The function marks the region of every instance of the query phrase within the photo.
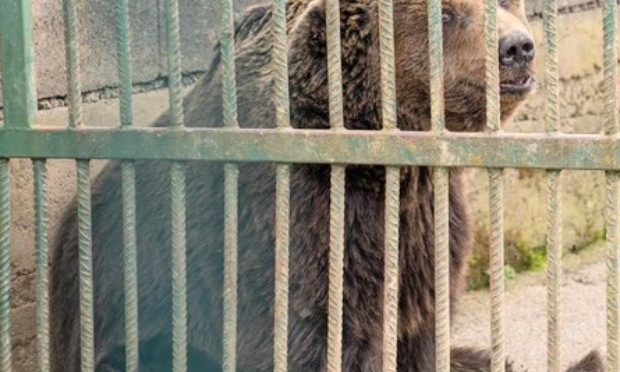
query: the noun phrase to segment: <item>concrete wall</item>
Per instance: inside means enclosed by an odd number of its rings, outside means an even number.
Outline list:
[[[106,0],[86,0],[76,2],[78,7],[81,80],[84,92],[98,92],[118,85],[116,54],[117,43],[115,33],[115,2]],[[34,6],[35,42],[37,91],[39,99],[45,100],[65,96],[67,92],[66,84],[62,0],[36,0]],[[130,18],[132,41],[133,75],[135,83],[139,86],[147,85],[167,75],[166,47],[165,40],[164,0],[140,0],[130,2]],[[212,55],[213,46],[216,40],[219,23],[219,1],[205,0],[187,0],[179,2],[182,61],[183,72],[190,73],[204,70]],[[247,5],[259,3],[258,0],[235,0],[235,10],[237,14]]]
[[[561,69],[563,130],[576,133],[596,133],[601,129],[602,97],[602,21],[600,1],[568,0],[560,2],[561,15],[558,27],[558,44]],[[13,217],[12,284],[13,315],[14,364],[16,371],[35,371],[35,282],[32,183],[31,161],[25,160],[12,160]],[[113,2],[105,0],[79,0],[81,66],[85,105],[84,118],[87,125],[105,126],[116,125],[119,121],[117,93],[116,49]],[[166,71],[163,0],[139,0],[131,2],[133,69],[136,89],[134,110],[137,125],[147,125],[167,109],[167,94],[164,88]],[[47,125],[67,125],[63,24],[61,0],[36,0],[35,5],[37,83],[39,106],[38,121]],[[545,197],[546,187],[541,172],[527,171],[507,171],[506,188],[506,241],[509,249],[508,260],[518,257],[518,249],[544,245],[546,216]],[[567,246],[580,246],[599,236],[603,228],[604,181],[600,172],[571,172],[566,174],[564,235]],[[208,63],[216,37],[218,0],[186,0],[180,2],[183,69],[189,85]],[[68,160],[54,160],[49,163],[50,237],[56,227],[59,216],[75,190],[75,162]],[[476,232],[478,257],[475,263],[484,266],[487,241],[488,190],[485,173],[475,170],[470,177],[472,206],[477,220]],[[525,132],[540,131],[544,129],[544,87],[541,83],[540,92],[523,108],[512,123],[507,124],[506,130]],[[536,0],[527,4],[539,50],[539,82],[543,82],[542,1]],[[257,0],[236,1],[236,11]],[[96,161],[93,165],[93,175],[100,169],[102,162]]]

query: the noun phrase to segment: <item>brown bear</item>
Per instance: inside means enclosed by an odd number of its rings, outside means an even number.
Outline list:
[[[350,166],[346,170],[344,311],[343,326],[343,372],[377,372],[381,370],[385,169],[381,166]],[[291,166],[289,357],[289,371],[326,371],[330,179],[329,164]],[[187,163],[188,371],[221,371],[223,307],[223,164],[193,161]],[[239,181],[238,326],[237,365],[239,371],[273,371],[273,339],[275,175],[274,164],[241,164]],[[431,167],[402,167],[400,185],[400,263],[398,371],[423,372],[434,370],[433,184]],[[136,162],[140,371],[171,371],[171,228],[169,162],[141,161]],[[121,175],[119,162],[110,162],[93,185],[92,228],[96,371],[124,371],[124,304]],[[485,88],[482,0],[444,0],[443,8],[446,126],[453,131],[481,131],[485,125]],[[296,128],[329,129],[325,19],[325,0],[288,0],[287,9],[291,125]],[[374,130],[381,129],[378,9],[376,0],[340,0],[345,124],[349,130]],[[430,129],[429,68],[426,0],[394,0],[398,128],[409,131]],[[275,107],[272,98],[272,10],[268,5],[249,8],[235,28],[235,60],[237,71],[239,125],[244,128],[274,128]],[[76,202],[68,210],[55,240],[51,276],[51,331],[54,372],[78,372],[80,364],[78,249]],[[533,44],[521,0],[500,0],[498,5],[501,118],[506,119],[532,90]],[[463,282],[464,268],[470,246],[470,232],[460,171],[452,170],[450,186],[450,247],[451,297],[454,302]],[[206,74],[183,102],[187,126],[222,126],[222,71],[218,56]],[[452,371],[489,371],[489,357],[485,351],[453,349]],[[573,370],[595,372],[602,370],[599,354],[591,353],[591,367]],[[165,114],[154,125],[167,126]]]

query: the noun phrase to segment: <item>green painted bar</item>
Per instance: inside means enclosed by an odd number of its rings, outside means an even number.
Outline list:
[[[172,331],[173,366],[173,372],[184,372],[187,367],[187,292],[186,261],[185,180],[185,168],[182,162],[175,162],[170,169],[172,209]],[[166,50],[168,62],[168,81],[170,110],[169,111],[169,126],[174,131],[180,130],[184,125],[181,66],[180,33],[178,0],[165,0],[166,40]],[[173,149],[184,147],[182,143],[175,143]]]
[[[49,371],[49,320],[48,265],[49,259],[47,229],[48,217],[47,207],[46,182],[47,168],[46,161],[42,159],[37,159],[33,161],[34,169],[34,186],[35,220],[36,228],[35,232],[36,250],[37,286],[36,290],[37,298],[37,332],[38,350],[37,367],[39,372]]]
[[[481,133],[443,133],[439,137],[429,132],[404,132],[388,133],[373,131],[286,130],[208,129],[167,130],[163,128],[133,129],[120,131],[108,128],[85,128],[81,130],[50,129],[35,131],[0,131],[0,156],[8,157],[122,159],[207,160],[242,162],[256,162],[267,161],[301,163],[417,165],[456,167],[461,166],[501,168],[591,169],[608,170],[620,169],[620,140],[616,137],[593,135],[500,134],[492,135]]]
[[[133,120],[132,109],[132,76],[131,53],[131,38],[129,26],[129,13],[128,0],[116,0],[116,24],[118,71],[120,79],[120,103],[121,125],[132,125]]]
[[[137,266],[136,212],[135,168],[133,162],[122,162],[122,186],[123,226],[125,298],[125,363],[127,372],[137,372],[139,356],[138,329],[138,295]],[[118,71],[120,79],[120,110],[121,126],[126,127],[133,125],[133,116],[131,52],[129,22],[129,15],[128,0],[116,0],[116,24]]]
[[[11,207],[10,168],[8,159],[0,159],[0,371],[5,372],[10,372],[12,363],[11,326],[11,309],[10,290],[11,286],[10,275],[11,267],[10,263],[11,241]]]
[[[136,215],[135,165],[130,161],[126,161],[121,164],[122,180],[123,231],[123,240],[124,248],[123,253],[124,267],[125,315],[125,342],[126,354],[125,363],[127,372],[138,372],[139,353],[138,322],[138,285]]]
[[[69,114],[69,126],[73,128],[82,126],[82,104],[80,74],[80,59],[78,33],[77,6],[76,0],[64,0],[63,4],[65,28],[66,62],[68,90]]]
[[[173,342],[173,372],[182,372],[186,371],[187,365],[187,276],[186,253],[186,207],[185,194],[186,190],[185,177],[185,168],[183,163],[179,162],[174,162],[170,170],[171,188],[172,238],[172,318],[173,328],[172,332]]]
[[[32,0],[1,0],[0,5],[0,39],[2,67],[2,81],[4,113],[4,125],[8,128],[17,128],[34,126],[37,108],[34,65],[33,27],[32,12]]]
[[[236,372],[237,325],[237,310],[238,298],[237,294],[238,280],[238,188],[239,170],[237,164],[226,164],[225,169],[225,217],[224,278],[224,339],[223,372]]]
[[[237,322],[237,310],[238,298],[237,294],[238,278],[238,240],[238,186],[239,170],[237,164],[226,164],[225,169],[225,228],[224,269],[224,299],[223,362],[223,372],[236,372]],[[221,20],[220,52],[223,69],[223,110],[224,126],[231,128],[238,128],[237,115],[237,102],[236,77],[234,59],[234,28],[233,5],[232,0],[221,0],[222,15]]]
[[[180,127],[184,125],[184,118],[182,100],[182,85],[181,62],[179,17],[178,0],[165,0],[166,48],[168,71],[169,105],[170,105],[169,118],[169,125],[173,127]]]
[[[91,209],[91,196],[89,162],[88,160],[77,160],[78,184],[78,218],[79,240],[79,280],[80,314],[81,359],[81,372],[94,372],[94,316],[93,305],[94,301],[93,294],[92,267],[92,232]]]

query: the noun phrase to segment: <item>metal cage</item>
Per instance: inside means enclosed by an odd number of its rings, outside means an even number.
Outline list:
[[[497,56],[497,0],[485,0],[487,132],[472,134],[447,132],[444,122],[441,0],[428,0],[432,106],[432,130],[428,132],[402,132],[397,129],[394,66],[392,0],[379,0],[383,129],[379,131],[347,131],[343,123],[339,11],[339,0],[327,0],[330,131],[294,130],[289,127],[285,0],[273,0],[274,59],[276,79],[277,129],[243,130],[237,126],[234,60],[232,0],[222,0],[221,47],[224,81],[223,92],[225,127],[217,129],[185,129],[181,95],[180,41],[177,0],[165,0],[170,99],[170,125],[166,128],[136,128],[132,126],[132,89],[128,0],[116,0],[119,75],[121,79],[121,127],[109,129],[83,126],[75,0],[64,0],[66,31],[70,121],[67,128],[50,128],[36,121],[36,93],[34,75],[32,0],[1,0],[0,13],[5,121],[0,133],[0,372],[11,372],[10,269],[10,158],[30,158],[34,161],[36,213],[38,368],[44,372],[49,364],[47,292],[46,158],[76,158],[78,171],[80,258],[80,311],[82,342],[82,371],[93,371],[94,358],[89,166],[89,159],[123,159],[123,215],[124,221],[127,360],[128,371],[137,371],[137,291],[134,159],[171,160],[173,235],[173,371],[185,371],[187,333],[186,316],[184,160],[207,160],[227,162],[225,177],[225,305],[224,370],[235,371],[236,297],[237,196],[238,162],[277,162],[275,365],[275,371],[286,371],[289,231],[289,164],[319,162],[332,164],[328,353],[329,371],[340,371],[342,328],[344,224],[344,166],[349,163],[386,165],[385,282],[383,349],[383,371],[396,371],[398,259],[399,165],[422,165],[435,167],[436,337],[436,371],[449,372],[450,347],[448,239],[448,169],[462,166],[487,168],[490,182],[490,224],[492,323],[492,371],[504,370],[504,312],[503,168],[541,168],[547,170],[549,219],[548,224],[548,370],[559,371],[561,244],[561,169],[586,169],[605,170],[607,181],[607,370],[619,371],[618,321],[620,308],[618,265],[620,250],[618,231],[619,201],[620,141],[618,133],[616,0],[604,0],[604,66],[606,106],[605,135],[570,135],[559,133],[558,62],[556,52],[557,0],[544,0],[544,23],[546,54],[546,134],[511,134],[500,131]]]

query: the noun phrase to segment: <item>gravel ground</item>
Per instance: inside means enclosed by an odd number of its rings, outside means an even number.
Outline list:
[[[595,347],[605,354],[606,320],[606,270],[604,244],[598,244],[595,248],[578,256],[572,255],[567,257],[563,265],[562,305],[560,318],[561,332],[561,360],[564,367],[580,359]],[[547,328],[546,313],[547,299],[546,276],[545,272],[536,272],[519,276],[515,279],[507,282],[505,300],[505,320],[506,354],[520,364],[527,365],[531,371],[546,371]],[[458,313],[453,320],[452,345],[486,347],[490,346],[490,298],[488,290],[465,293],[459,302]]]

